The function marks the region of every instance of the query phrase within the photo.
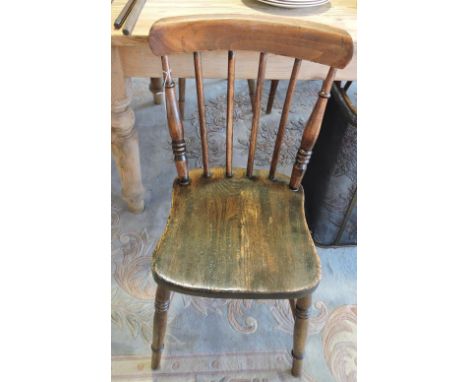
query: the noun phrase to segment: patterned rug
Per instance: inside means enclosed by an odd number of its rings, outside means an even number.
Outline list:
[[[263,301],[212,299],[173,294],[170,306],[165,348],[160,370],[152,372],[150,368],[150,348],[155,287],[150,270],[152,251],[162,233],[169,211],[172,182],[175,176],[169,136],[166,126],[163,105],[153,105],[147,79],[134,79],[133,107],[136,114],[136,126],[139,133],[143,182],[146,189],[144,213],[137,215],[128,212],[120,196],[119,180],[114,164],[112,171],[112,379],[116,381],[180,381],[255,382],[299,380],[290,376],[293,320],[287,300],[267,300]],[[352,247],[329,249],[318,248],[322,263],[322,281],[313,296],[314,301],[302,381],[356,381],[356,249]],[[303,126],[309,115],[320,84],[312,81],[298,83],[280,161],[279,172],[289,174],[301,136]],[[205,84],[211,166],[224,166],[226,81],[209,80]],[[246,81],[236,81],[234,149],[234,167],[246,167],[248,141],[252,114]],[[280,81],[272,114],[262,116],[255,164],[260,168],[268,168],[288,81]],[[201,167],[201,158],[194,80],[187,80],[185,130],[190,168]],[[269,82],[267,82],[263,102],[265,108]]]

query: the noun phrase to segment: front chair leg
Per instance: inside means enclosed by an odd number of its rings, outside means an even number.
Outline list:
[[[161,356],[164,346],[164,339],[166,330],[167,318],[167,312],[169,308],[170,298],[170,291],[161,285],[160,284],[157,288],[155,303],[155,311],[153,325],[153,339],[151,347],[152,353],[151,367],[153,370],[158,368],[160,364]]]
[[[252,110],[254,110],[255,106],[254,103],[256,87],[256,83],[255,79],[248,79],[249,95],[251,103]]]
[[[291,370],[293,376],[297,377],[301,376],[306,343],[307,342],[308,324],[308,319],[311,314],[310,310],[312,298],[310,294],[307,296],[297,299],[295,311],[295,319],[293,341],[293,348],[292,355],[293,359],[292,372]]]

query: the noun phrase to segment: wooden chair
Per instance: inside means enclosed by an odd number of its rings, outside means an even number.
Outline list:
[[[289,299],[295,319],[292,355],[293,359],[292,374],[299,377],[302,368],[311,304],[311,294],[320,281],[320,261],[305,220],[303,203],[304,199],[301,181],[318,135],[330,90],[337,68],[344,68],[353,56],[353,41],[345,31],[319,24],[283,18],[233,15],[192,16],[161,19],[152,26],[149,37],[150,48],[154,54],[161,57],[165,81],[165,93],[168,123],[178,176],[173,185],[172,207],[165,231],[154,252],[152,271],[157,284],[152,351],[152,369],[158,368],[162,354],[171,291],[213,298]],[[228,63],[227,88],[226,168],[209,168],[208,148],[201,62],[201,51],[226,50]],[[267,61],[269,53],[295,58],[285,100],[269,172],[254,170],[254,161],[260,114],[260,103]],[[290,105],[302,59],[330,66],[317,102],[306,125],[290,178],[276,173],[281,143],[285,132]],[[246,170],[232,167],[233,149],[233,117],[236,50],[259,51],[259,64],[248,159]],[[203,168],[188,171],[184,130],[179,113],[168,55],[193,52],[198,101]]]

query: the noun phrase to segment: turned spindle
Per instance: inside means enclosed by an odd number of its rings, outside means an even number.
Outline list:
[[[161,56],[164,78],[166,102],[167,120],[170,134],[172,141],[172,146],[178,177],[178,181],[180,185],[188,185],[190,181],[189,178],[188,167],[186,155],[186,144],[184,138],[183,124],[180,118],[178,105],[176,100],[175,89],[175,85],[171,75],[169,64],[167,56]]]
[[[163,99],[163,94],[162,79],[160,78],[151,78],[150,81],[149,90],[152,92],[153,96],[153,100],[154,104],[158,105],[162,103]]]
[[[320,130],[328,99],[330,96],[330,92],[336,72],[335,68],[331,67],[324,82],[317,101],[305,128],[299,149],[297,154],[295,163],[293,166],[289,187],[293,190],[298,190],[312,154],[312,150],[320,132]]]

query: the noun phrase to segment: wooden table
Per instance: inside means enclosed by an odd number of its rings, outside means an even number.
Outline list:
[[[131,77],[161,77],[161,59],[153,55],[148,47],[147,38],[150,27],[157,20],[165,17],[182,15],[227,13],[252,15],[259,14],[279,15],[318,22],[342,28],[349,32],[355,43],[355,52],[352,62],[343,70],[338,71],[336,80],[356,80],[356,0],[330,0],[329,4],[313,8],[295,9],[276,8],[253,0],[148,0],[131,36],[124,36],[121,30],[115,31],[112,27],[112,152],[120,175],[122,187],[122,195],[132,212],[141,212],[144,207],[144,190],[141,179],[138,138],[134,125],[135,118],[133,110],[129,107],[131,100]],[[227,52],[205,52],[203,56],[203,70],[204,78],[227,78]],[[237,52],[236,79],[256,79],[258,66],[258,52]],[[292,67],[293,59],[279,56],[271,56],[267,62],[266,79],[289,79]],[[182,54],[170,57],[172,73],[174,77],[194,77],[193,55]],[[298,79],[323,79],[328,68],[304,61]],[[127,0],[113,0],[111,26]]]

